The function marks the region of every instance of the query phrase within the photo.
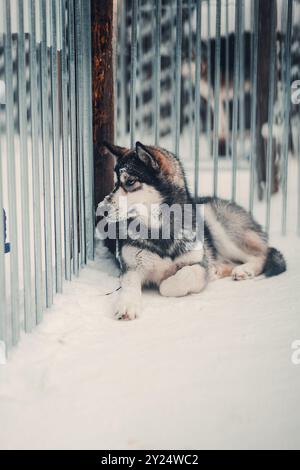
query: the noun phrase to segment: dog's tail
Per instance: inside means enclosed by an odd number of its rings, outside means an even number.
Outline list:
[[[286,271],[287,267],[284,257],[281,252],[280,252],[276,249],[271,247],[268,250],[267,258],[265,264],[264,268],[264,272],[263,272],[266,277],[269,277],[276,276]]]

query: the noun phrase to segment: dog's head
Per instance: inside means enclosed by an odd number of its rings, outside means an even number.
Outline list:
[[[173,154],[162,148],[151,146],[146,146],[138,141],[134,149],[129,149],[105,143],[105,148],[116,158],[115,173],[115,186],[113,190],[105,199],[104,203],[112,207],[118,217],[128,217],[128,215],[120,214],[120,200],[125,201],[129,211],[138,205],[142,205],[148,210],[155,205],[159,205],[165,202],[169,203],[168,197],[176,192],[181,193],[185,193],[186,189],[185,176],[181,165],[178,159]]]

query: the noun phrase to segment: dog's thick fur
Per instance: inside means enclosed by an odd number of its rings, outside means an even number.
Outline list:
[[[149,208],[151,204],[188,205],[194,210],[198,203],[204,205],[204,239],[202,244],[195,238],[191,239],[184,236],[179,239],[171,232],[169,239],[131,238],[116,240],[116,255],[122,271],[122,287],[116,311],[116,318],[129,320],[137,317],[141,311],[141,294],[143,286],[148,284],[157,285],[162,296],[184,296],[188,294],[201,292],[210,280],[231,276],[236,281],[250,279],[263,274],[268,277],[280,274],[286,270],[286,264],[282,254],[273,248],[269,248],[267,236],[249,213],[235,203],[216,198],[207,197],[194,200],[189,192],[181,163],[175,155],[164,149],[152,146],[146,146],[138,142],[135,149],[129,149],[106,144],[106,148],[116,157],[116,184],[113,192],[104,199],[117,211],[120,196],[127,197],[129,207],[139,202]],[[143,221],[146,225],[150,223],[148,219]],[[195,218],[193,213],[193,230]]]

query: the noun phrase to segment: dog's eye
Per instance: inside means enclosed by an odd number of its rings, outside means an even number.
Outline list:
[[[134,185],[136,181],[136,180],[132,178],[133,179],[128,179],[126,182],[126,186],[130,187]]]

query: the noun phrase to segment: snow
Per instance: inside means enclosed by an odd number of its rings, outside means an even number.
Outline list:
[[[143,313],[138,320],[131,322],[117,322],[112,317],[119,287],[118,268],[99,244],[95,262],[91,262],[72,283],[65,283],[63,295],[57,295],[52,308],[48,310],[41,325],[30,335],[23,334],[19,347],[12,351],[7,365],[0,365],[0,449],[110,449],[275,448],[300,448],[300,366],[292,362],[293,344],[300,339],[300,259],[299,240],[296,236],[299,186],[299,162],[291,160],[289,170],[288,237],[281,237],[282,194],[272,197],[272,245],[282,250],[288,261],[288,272],[277,278],[255,280],[238,283],[226,279],[213,283],[201,294],[176,299],[163,298],[153,289],[143,293]],[[200,141],[200,193],[211,193],[213,178],[205,138]],[[237,201],[248,208],[249,194],[249,167],[240,161],[237,176]],[[187,133],[181,140],[181,150],[191,188],[193,186],[193,142]],[[231,197],[231,161],[220,161],[219,187],[221,197]],[[265,222],[265,204],[255,201],[255,216],[261,223]],[[17,139],[15,143],[17,181],[20,181],[20,154]],[[2,139],[2,164],[5,175],[7,170],[5,139]],[[19,252],[22,258],[21,228],[19,216],[18,238]],[[4,180],[4,205],[8,211],[7,188]],[[18,215],[20,211],[20,184],[17,184]],[[4,83],[0,81],[0,103],[4,96]],[[32,169],[30,142],[28,151],[30,175]],[[162,145],[171,149],[174,143],[165,141]],[[20,286],[24,285],[20,266]],[[34,201],[30,183],[30,201]],[[7,274],[10,267],[7,255]]]
[[[143,296],[143,314],[138,320],[131,322],[117,322],[112,317],[119,286],[118,269],[102,246],[98,244],[96,260],[88,265],[72,283],[65,283],[63,295],[56,295],[53,307],[48,310],[41,325],[30,335],[23,334],[20,344],[11,354],[8,364],[0,367],[0,449],[108,449],[277,448],[300,448],[300,366],[292,363],[293,345],[300,337],[300,270],[299,239],[296,235],[298,172],[297,162],[291,159],[289,171],[288,237],[280,237],[282,194],[272,197],[272,245],[282,250],[288,261],[288,272],[276,278],[254,280],[237,283],[227,279],[211,283],[204,293],[179,299],[162,298],[155,290],[146,290]],[[249,174],[247,169],[238,169],[238,202],[247,207]],[[220,163],[220,195],[230,197],[231,185],[230,162]],[[212,174],[209,168],[202,167],[200,187],[204,193],[212,188]],[[263,223],[265,218],[265,204],[255,202],[255,216]],[[188,179],[193,186],[192,173],[186,160]]]
[[[292,343],[300,337],[300,297],[298,291],[300,283],[298,238],[291,237],[271,240],[287,256],[289,271],[278,278],[248,281],[237,283],[227,279],[211,283],[205,292],[185,298],[173,299],[162,298],[156,291],[145,291],[143,299],[143,315],[134,322],[116,322],[111,316],[117,292],[107,296],[119,286],[118,271],[113,261],[99,244],[96,261],[83,270],[79,278],[65,285],[64,294],[56,297],[54,305],[45,316],[44,322],[31,335],[23,336],[20,346],[13,352],[8,365],[0,367],[0,449],[83,449],[210,448],[300,448],[300,367],[292,363]]]

